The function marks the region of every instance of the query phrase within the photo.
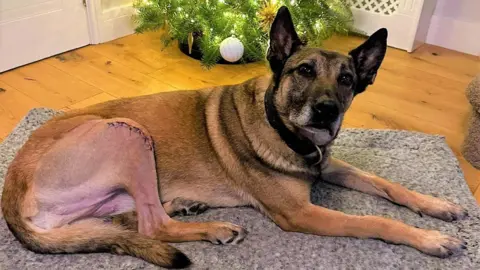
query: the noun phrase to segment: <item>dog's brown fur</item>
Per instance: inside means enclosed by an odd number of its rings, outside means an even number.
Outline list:
[[[381,197],[419,212],[449,221],[465,217],[466,213],[461,207],[433,197],[420,194],[329,157],[329,147],[338,132],[339,124],[354,97],[372,83],[385,53],[386,31],[382,30],[373,35],[367,42],[346,56],[313,48],[307,48],[298,40],[288,10],[281,8],[272,27],[269,58],[274,75],[256,78],[239,85],[200,90],[165,93],[107,102],[56,117],[34,132],[9,167],[3,193],[2,210],[10,230],[28,249],[43,253],[62,253],[107,251],[135,256],[164,267],[183,267],[189,264],[188,258],[176,249],[161,242],[208,240],[214,243],[238,243],[245,237],[246,231],[235,225],[223,222],[185,223],[170,219],[168,215],[200,213],[209,207],[253,206],[267,215],[284,230],[320,235],[377,238],[393,243],[409,245],[429,254],[442,257],[450,255],[465,247],[462,241],[435,231],[424,230],[382,217],[349,215],[314,205],[309,201],[312,182],[320,179]],[[65,221],[42,219],[37,216],[50,213],[44,204],[51,199],[44,199],[49,190],[67,190],[86,183],[99,187],[111,187],[119,190],[113,197],[123,208],[110,211],[106,215],[117,215],[113,223],[105,222],[96,210]],[[326,100],[333,100],[339,112],[329,129],[332,133],[312,133],[304,130],[317,115],[309,108]],[[115,160],[115,164],[109,164],[101,170],[102,179],[70,177],[67,172],[79,170],[67,158],[79,156],[89,169],[98,165],[87,160],[111,153],[105,160]],[[297,146],[314,145],[315,152],[302,154]],[[121,170],[113,177],[102,175],[109,170]],[[91,154],[89,150],[101,149],[101,153]],[[128,206],[129,201],[136,204],[135,208]],[[293,133],[295,145],[289,140]],[[58,161],[63,157],[68,161]]]

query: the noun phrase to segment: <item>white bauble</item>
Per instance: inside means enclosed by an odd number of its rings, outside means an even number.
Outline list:
[[[229,37],[225,39],[220,43],[220,53],[223,58],[224,59],[229,62],[235,62],[241,59],[243,55],[244,51],[244,47],[242,43],[239,39],[233,37]]]

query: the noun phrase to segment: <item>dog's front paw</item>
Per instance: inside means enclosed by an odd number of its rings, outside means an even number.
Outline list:
[[[420,242],[419,250],[427,254],[443,258],[459,254],[462,250],[466,249],[466,242],[450,236],[442,234],[441,232],[432,230],[425,230],[422,235]]]
[[[430,216],[438,218],[445,221],[452,221],[464,219],[468,216],[468,212],[460,206],[445,200],[444,200],[427,195],[419,194],[421,196],[420,203],[418,211],[419,211],[423,214],[426,214]]]
[[[232,224],[227,222],[217,222],[211,225],[213,226],[209,230],[208,234],[205,240],[212,242],[214,244],[238,244],[242,242],[246,236],[248,232],[243,228],[237,225]]]

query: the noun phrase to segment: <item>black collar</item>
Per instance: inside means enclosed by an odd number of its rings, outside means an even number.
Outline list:
[[[306,160],[309,165],[315,165],[319,163],[322,159],[325,150],[321,149],[309,140],[298,136],[286,127],[281,119],[274,103],[275,92],[277,91],[278,87],[274,86],[267,89],[264,100],[266,113],[267,118],[270,124],[278,133],[287,146],[300,155]]]

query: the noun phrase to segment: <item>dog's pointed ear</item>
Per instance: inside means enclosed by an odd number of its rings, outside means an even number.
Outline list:
[[[303,45],[295,30],[291,15],[287,7],[282,6],[278,11],[276,16],[272,24],[270,32],[270,42],[267,57],[271,68],[275,76],[279,76],[287,59],[297,50]]]
[[[353,59],[358,79],[357,85],[355,90],[356,94],[363,92],[369,84],[373,84],[378,70],[384,58],[387,47],[387,41],[388,33],[387,29],[383,28],[378,30],[373,34],[361,45],[355,49],[349,52]]]

